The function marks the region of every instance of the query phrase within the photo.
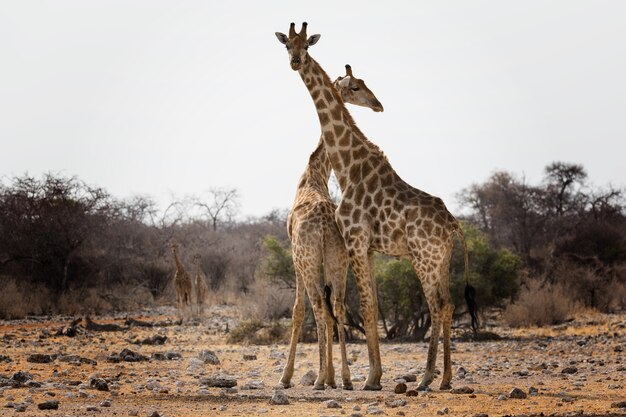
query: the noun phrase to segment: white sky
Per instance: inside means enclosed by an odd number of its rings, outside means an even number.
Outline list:
[[[287,53],[273,32],[288,32],[289,22],[309,21],[309,32],[323,35],[310,52],[334,80],[350,62],[356,76],[364,79],[386,108],[383,114],[355,107],[350,110],[364,133],[384,150],[396,171],[413,186],[443,198],[454,213],[460,211],[454,195],[463,188],[486,179],[493,171],[504,169],[538,182],[546,164],[556,160],[584,164],[593,183],[624,186],[626,180],[626,2],[620,1],[320,1],[304,2],[222,1],[49,1],[1,0],[0,5],[0,176],[55,172],[77,176],[120,197],[146,193],[165,203],[174,195],[199,194],[211,187],[234,187],[240,191],[242,215],[262,216],[274,208],[287,208],[292,204],[296,183],[319,137],[319,124],[311,98],[299,76],[289,68]]]

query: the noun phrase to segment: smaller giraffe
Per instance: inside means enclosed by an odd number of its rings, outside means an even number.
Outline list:
[[[195,302],[196,300],[197,313],[202,314],[208,291],[208,287],[205,275],[202,271],[200,266],[200,262],[201,256],[197,254],[194,257],[194,261],[196,269],[195,280],[196,297]]]
[[[297,343],[301,330],[304,313],[304,295],[306,291],[312,306],[316,323],[319,348],[320,366],[318,377],[314,384],[314,389],[324,389],[326,385],[336,388],[332,358],[333,336],[333,318],[337,323],[342,361],[342,373],[343,389],[353,390],[347,359],[343,321],[345,312],[344,302],[348,265],[348,255],[335,221],[336,206],[331,199],[328,189],[328,183],[331,167],[321,137],[317,147],[311,155],[306,169],[299,183],[294,204],[288,218],[288,231],[292,244],[292,251],[296,276],[296,297],[293,308],[292,331],[288,361],[280,381],[281,385],[286,388],[291,387]],[[337,78],[334,85],[346,102],[370,108],[377,112],[383,112],[383,107],[364,81],[353,76],[351,67],[346,64],[346,76]],[[320,279],[320,271],[324,270],[324,283]],[[336,318],[332,313],[333,306],[336,313]],[[328,305],[324,307],[324,297]]]
[[[182,309],[186,306],[190,306],[191,302],[192,288],[192,282],[183,265],[179,258],[178,251],[178,246],[174,240],[171,244],[171,248],[176,266],[176,271],[174,277],[174,284],[176,291],[178,308]]]

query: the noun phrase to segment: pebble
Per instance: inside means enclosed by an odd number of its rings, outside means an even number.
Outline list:
[[[276,390],[270,400],[270,404],[277,405],[285,405],[289,404],[289,399],[286,393],[282,390]]]
[[[50,355],[46,354],[32,354],[27,357],[27,362],[36,363],[41,363],[41,364],[45,363],[49,363],[53,362],[54,358]]]
[[[461,387],[452,389],[450,392],[453,394],[472,394],[474,391],[475,390],[468,386],[463,386]]]
[[[409,397],[417,397],[419,393],[418,392],[417,390],[409,390],[406,392],[406,396]]]
[[[98,407],[94,406],[87,406],[86,409],[86,411],[92,411],[96,412],[99,411]]]
[[[199,353],[198,358],[201,360],[206,364],[219,365],[220,361],[216,354],[213,351],[209,350],[203,350]]]
[[[437,411],[437,415],[447,415],[449,413],[449,409],[447,407],[443,409]]]
[[[199,383],[210,387],[229,388],[233,387],[237,385],[237,380],[232,377],[224,376],[216,375],[218,376],[213,376],[200,379]]]
[[[527,394],[522,390],[518,388],[513,388],[511,392],[509,394],[509,398],[516,399],[523,399],[527,398]]]
[[[333,399],[325,401],[324,402],[325,406],[326,404],[326,408],[341,408],[340,404],[335,400],[331,400]]]
[[[394,393],[397,394],[402,394],[406,392],[407,391],[407,387],[406,383],[399,383],[395,386],[394,391]]]
[[[318,376],[316,372],[312,370],[308,370],[302,377],[300,381],[300,384],[304,386],[310,386],[314,385],[314,383]]]
[[[38,404],[38,409],[43,410],[56,410],[59,408],[59,404],[60,404],[58,400],[53,400],[49,401],[46,401]]]
[[[578,372],[578,369],[574,366],[570,366],[563,368],[561,372],[563,374],[574,374]]]
[[[108,399],[101,401],[99,405],[106,408],[111,407],[111,400]]]

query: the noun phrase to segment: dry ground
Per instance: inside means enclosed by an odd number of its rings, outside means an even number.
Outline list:
[[[360,390],[367,371],[367,350],[365,344],[349,344],[348,349],[356,391],[331,390],[315,391],[298,383],[308,370],[316,370],[316,344],[302,344],[298,351],[294,381],[297,386],[286,391],[290,402],[287,406],[269,404],[285,363],[286,345],[262,346],[227,345],[224,328],[233,328],[239,319],[235,307],[213,307],[200,322],[153,328],[137,328],[116,332],[93,331],[81,332],[74,337],[53,336],[57,329],[69,323],[72,318],[56,317],[0,322],[0,356],[0,390],[0,415],[57,416],[127,415],[150,416],[155,410],[162,416],[227,416],[276,415],[299,416],[381,415],[434,416],[438,415],[475,416],[483,413],[490,416],[546,414],[626,414],[626,408],[619,408],[616,403],[626,401],[626,315],[587,314],[568,324],[541,329],[518,329],[490,328],[504,338],[496,341],[468,342],[457,339],[453,342],[453,388],[469,387],[474,393],[464,394],[438,390],[438,378],[432,385],[433,390],[414,397],[394,393],[395,377],[414,372],[419,380],[425,363],[426,343],[381,343],[384,371],[382,392],[367,392]],[[183,359],[111,363],[106,358],[127,348],[149,357],[154,353],[177,352]],[[218,374],[234,377],[238,384],[233,390],[203,386],[202,378]],[[135,317],[152,321],[174,316],[173,309],[162,309]],[[164,345],[135,345],[131,341],[157,335],[168,336]],[[214,351],[221,362],[218,366],[196,359],[203,349]],[[537,390],[525,399],[511,399],[509,393],[516,387],[528,394],[531,387]],[[58,410],[39,411],[37,404],[51,400],[60,401]],[[26,360],[33,354],[52,355],[50,363],[33,363]],[[16,387],[14,375],[19,371],[27,372],[25,387]],[[123,323],[122,316],[92,318],[99,323]],[[98,378],[105,380],[109,391],[102,391],[90,386],[91,381]],[[327,400],[336,400],[340,408],[329,408]],[[416,388],[417,382],[407,383],[409,390]],[[25,412],[16,411],[21,406],[26,406]],[[339,367],[336,348],[335,365]]]

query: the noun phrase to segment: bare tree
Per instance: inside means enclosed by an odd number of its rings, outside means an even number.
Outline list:
[[[206,198],[193,197],[193,204],[197,207],[202,210],[202,214],[207,217],[211,224],[213,231],[216,231],[218,222],[229,221],[237,214],[239,206],[239,196],[237,190],[218,187],[208,189]]]

